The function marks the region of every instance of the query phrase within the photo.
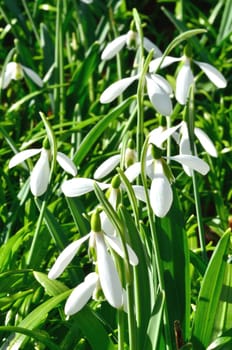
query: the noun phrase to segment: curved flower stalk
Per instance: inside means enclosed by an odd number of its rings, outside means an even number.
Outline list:
[[[108,200],[112,207],[116,210],[118,202],[120,198],[121,194],[121,190],[124,190],[124,186],[122,185],[120,180],[119,175],[115,175],[110,183],[100,182],[92,179],[86,178],[75,178],[68,180],[64,181],[61,187],[63,193],[68,197],[77,197],[88,193],[94,191],[94,187],[95,183],[103,190],[108,190]],[[105,213],[104,211],[100,213],[102,228],[107,234],[111,236],[115,236],[115,229],[111,221]],[[144,187],[140,185],[133,185],[132,188],[134,192],[137,199],[146,202],[146,199]]]
[[[139,45],[139,41],[138,34],[132,30],[129,30],[126,34],[119,36],[109,43],[107,45],[103,51],[101,57],[102,60],[109,60],[115,56],[116,56],[116,54],[120,52],[122,48],[126,46],[130,49],[131,48],[136,47]],[[145,36],[143,39],[143,45],[145,50],[149,52],[153,49],[154,51],[154,57],[158,57],[162,56],[162,53],[158,47],[147,38]]]
[[[34,83],[40,87],[44,86],[43,85],[43,82],[41,78],[40,78],[38,74],[29,68],[19,63],[15,62],[9,62],[6,66],[6,68],[4,72],[2,72],[0,79],[0,86],[2,89],[6,89],[9,85],[12,79],[13,80],[19,80],[23,79],[25,75],[29,77]]]
[[[172,112],[172,102],[170,96],[172,92],[172,89],[169,83],[161,76],[157,74],[151,74],[147,73],[145,79],[146,77],[146,84],[148,96],[152,104],[157,111],[161,114],[165,116],[170,116]],[[112,84],[101,94],[100,98],[100,102],[103,104],[109,103],[113,101],[129,87],[134,81],[139,79],[141,75],[135,75],[135,76],[122,79]]]
[[[163,58],[161,57],[155,59],[150,62],[149,68],[150,72],[157,72],[158,67],[163,68],[168,66],[173,63],[178,62],[182,62],[183,64],[178,73],[176,79],[176,91],[175,93],[177,101],[181,104],[185,105],[189,94],[189,90],[194,81],[194,78],[191,66],[192,62],[198,66],[207,76],[214,85],[219,88],[226,88],[227,82],[223,75],[213,66],[207,63],[198,61],[191,58],[191,54],[189,46],[186,46],[185,52],[183,56],[178,58],[177,57],[167,56]]]
[[[119,255],[124,258],[124,252],[121,240],[117,237],[110,237],[101,229],[101,221],[98,211],[92,215],[91,222],[91,232],[78,240],[71,243],[63,250],[49,272],[48,277],[51,279],[55,279],[60,276],[71,261],[78,252],[84,242],[89,239],[89,251],[96,267],[97,273],[95,272],[88,275],[83,282],[76,287],[71,294],[68,299],[65,306],[65,312],[67,315],[71,315],[79,311],[88,301],[93,294],[98,295],[97,290],[101,289],[106,299],[110,305],[116,308],[120,308],[123,307],[124,299],[124,294],[122,285],[111,255],[108,250],[109,248],[114,250]],[[130,246],[126,244],[130,264],[134,266],[138,265],[138,258]]]
[[[9,163],[9,168],[12,168],[23,162],[27,159],[33,157],[34,155],[41,154],[33,169],[30,175],[30,188],[33,195],[38,197],[44,194],[48,188],[50,177],[50,151],[45,147],[38,149],[30,149],[22,151],[18,153],[12,157]],[[75,164],[64,154],[60,152],[57,152],[56,159],[59,165],[68,173],[74,176],[77,174],[77,170]]]
[[[95,170],[94,175],[93,174],[94,179],[98,180],[103,178],[109,174],[119,165],[122,160],[122,156],[121,154],[117,154],[108,158]],[[125,150],[125,155],[123,161],[124,166],[125,164],[125,168],[134,163],[137,159],[137,153],[134,148],[134,144],[132,140],[130,139],[128,143],[128,147]]]

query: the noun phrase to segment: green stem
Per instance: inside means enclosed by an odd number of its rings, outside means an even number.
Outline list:
[[[35,251],[36,246],[38,242],[38,239],[40,230],[44,216],[45,211],[46,207],[46,200],[44,200],[40,208],[38,221],[37,222],[35,231],[32,242],[27,260],[27,266],[33,267],[29,265],[33,264],[32,263],[33,255]],[[36,199],[35,197],[35,201],[38,207],[38,204]]]
[[[63,54],[64,50],[63,45],[62,19],[62,11],[63,7],[62,4],[62,0],[57,0],[57,6],[56,25],[56,29],[55,52],[55,65],[56,79],[56,83],[59,85],[54,89],[55,115],[59,117],[60,126],[62,130],[62,126],[65,113],[65,109],[64,107],[65,105],[64,100],[65,96],[64,91],[64,61]]]
[[[118,350],[124,350],[124,333],[125,329],[124,324],[124,311],[122,310],[118,310]]]
[[[202,214],[198,186],[196,173],[192,170],[192,178],[194,194],[196,213],[198,226],[198,230],[200,246],[202,254],[202,258],[206,261],[207,261],[207,257],[205,240],[204,229],[202,218]],[[195,140],[194,131],[195,124],[194,111],[194,89],[193,87],[190,91],[189,101],[186,109],[187,125],[189,137],[191,151],[194,156],[196,154],[195,149],[195,145],[194,138]]]
[[[146,159],[148,144],[149,139],[147,138],[144,143],[141,158],[141,173],[142,181],[145,191],[147,207],[148,216],[149,224],[151,230],[151,234],[153,245],[154,254],[153,254],[155,262],[155,267],[159,284],[161,291],[166,291],[164,280],[164,274],[161,257],[160,256],[160,252],[159,245],[156,232],[155,221],[155,217],[152,209],[150,203],[148,188],[147,184],[146,171]],[[166,302],[164,305],[164,331],[165,337],[166,349],[171,349],[171,345],[172,343],[169,324],[169,320]],[[153,278],[156,279],[156,276]]]
[[[40,46],[40,37],[36,28],[36,25],[35,25],[29,10],[27,4],[25,0],[22,0],[23,5],[26,13],[28,17],[30,24],[31,22],[32,29],[35,35],[37,41]]]

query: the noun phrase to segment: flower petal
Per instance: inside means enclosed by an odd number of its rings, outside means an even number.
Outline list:
[[[203,175],[206,175],[210,169],[208,164],[197,156],[190,155],[186,155],[182,154],[183,155],[178,155],[169,157],[169,159],[176,161],[181,164],[187,166],[192,169],[198,172]]]
[[[171,86],[166,79],[161,76],[157,74],[150,74],[151,79],[153,79],[156,83],[157,84],[169,95],[172,94],[172,88]]]
[[[149,141],[149,143],[151,143],[155,145],[159,148],[163,148],[162,147],[163,142],[167,140],[169,137],[175,133],[177,129],[181,127],[181,123],[175,126],[168,128],[167,129],[161,126],[157,127],[159,128],[154,129],[150,132]]]
[[[172,57],[170,56],[166,56],[165,58],[161,57],[155,59],[150,62],[149,67],[149,71],[152,72],[156,72],[158,67],[159,67],[161,60],[162,62],[162,63],[160,67],[161,69],[166,67],[175,62],[177,62],[181,60],[181,58]]]
[[[117,272],[114,264],[112,258],[108,252],[104,240],[103,234],[99,233],[96,233],[96,238],[97,258],[99,277],[101,286],[104,294],[109,304],[116,308],[120,308],[123,304],[123,289]]]
[[[9,168],[11,168],[21,163],[25,160],[35,155],[40,153],[42,149],[41,148],[39,149],[30,149],[22,151],[14,155],[11,159],[9,163]]]
[[[125,91],[129,85],[131,85],[134,81],[138,79],[138,78],[137,74],[136,76],[125,78],[118,81],[112,84],[104,91],[100,97],[100,101],[102,104],[109,103],[116,99],[119,95]]]
[[[163,172],[162,164],[160,161],[156,161],[155,166],[155,174],[152,181],[151,185],[150,194],[150,200],[151,206],[155,215],[159,217],[164,217],[168,212],[169,211],[172,204],[173,199],[173,195],[171,185],[167,178],[166,177]]]
[[[209,154],[213,157],[217,157],[217,151],[213,143],[206,133],[201,129],[196,127],[195,126],[194,131],[195,134],[202,146],[208,154]]]
[[[74,176],[76,176],[77,172],[77,169],[75,165],[71,159],[64,154],[60,152],[57,152],[57,154],[56,159],[60,166],[68,173]]]
[[[83,243],[84,242],[90,237],[90,233],[83,237],[73,242],[66,247],[61,253],[56,260],[54,264],[50,270],[48,274],[48,278],[51,279],[55,279],[60,276],[68,265],[72,260],[77,253]]]
[[[113,250],[120,256],[121,256],[124,260],[125,256],[122,243],[121,240],[117,237],[110,237],[106,235],[105,234],[105,239]],[[132,248],[127,244],[126,245],[127,251],[128,253],[129,261],[131,265],[135,266],[138,264],[138,260],[137,256]]]
[[[29,78],[37,85],[40,87],[44,86],[43,85],[43,82],[41,78],[40,79],[39,75],[29,68],[28,68],[24,66],[22,66],[23,71],[24,71]]]
[[[227,82],[223,75],[213,66],[211,64],[205,63],[204,62],[194,61],[207,76],[211,82],[217,86],[219,88],[224,88],[227,86]]]
[[[161,114],[165,116],[170,116],[172,112],[172,103],[170,98],[168,94],[152,79],[147,75],[146,76],[147,90],[149,98],[151,102],[157,111]]]
[[[133,182],[137,176],[141,173],[141,163],[139,162],[135,162],[135,163],[128,167],[124,172],[125,176],[128,178],[129,182]]]
[[[107,44],[101,55],[101,59],[104,60],[108,60],[112,58],[125,46],[127,39],[127,34],[124,34],[114,39],[114,40]]]
[[[132,187],[134,191],[135,195],[137,199],[142,201],[146,203],[146,199],[145,190],[143,186],[139,185],[133,185]]]
[[[50,172],[49,159],[48,151],[45,149],[41,149],[41,154],[39,159],[35,165],[31,173],[30,180],[30,185],[31,191],[34,196],[39,196],[43,195],[46,191],[49,183]]]
[[[92,191],[94,190],[94,183],[96,182],[102,190],[109,188],[110,186],[109,184],[97,182],[95,180],[86,178],[74,178],[63,182],[62,186],[61,187],[63,193],[68,197],[77,197]]]
[[[179,103],[184,105],[187,101],[187,99],[189,92],[190,87],[194,80],[193,74],[191,69],[189,60],[187,60],[181,68],[177,76],[176,83],[176,98]]]
[[[158,57],[162,56],[162,52],[160,50],[153,42],[148,39],[149,38],[144,37],[143,40],[143,45],[146,51],[150,52],[153,48],[154,50],[154,57]]]
[[[66,315],[72,315],[76,313],[82,309],[86,304],[91,297],[93,293],[96,286],[98,280],[98,276],[97,273],[93,272],[86,276],[85,280],[74,289],[67,300],[65,305],[65,309],[64,310]]]
[[[112,156],[105,160],[96,170],[94,174],[94,178],[96,179],[100,179],[104,177],[110,173],[120,162],[121,155],[119,154]]]
[[[11,80],[16,79],[15,77],[16,75],[17,69],[17,65],[19,65],[15,62],[9,62],[6,66],[6,68],[4,72],[3,71],[0,80],[0,87],[3,89],[7,88]]]

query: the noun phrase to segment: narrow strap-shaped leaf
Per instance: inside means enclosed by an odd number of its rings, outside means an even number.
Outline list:
[[[215,322],[223,324],[225,315],[224,312],[218,313],[218,308],[219,302],[224,302],[224,308],[229,301],[228,296],[222,295],[225,293],[225,289],[232,288],[232,286],[226,286],[224,282],[226,269],[229,264],[227,255],[230,243],[230,232],[226,232],[220,240],[212,256],[204,277],[203,279],[196,310],[192,334],[192,340],[193,346],[199,350],[205,349],[213,339],[212,338]]]

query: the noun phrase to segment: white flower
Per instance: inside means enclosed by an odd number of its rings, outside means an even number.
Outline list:
[[[170,209],[172,204],[173,198],[171,183],[174,179],[170,169],[164,159],[160,156],[155,159],[151,154],[148,154],[145,164],[145,170],[147,175],[151,180],[151,186],[149,192],[149,198],[154,214],[159,217],[164,217]],[[198,172],[203,175],[206,175],[209,170],[208,164],[199,158],[200,157],[184,154],[169,157],[170,160],[173,160],[179,163],[183,166],[188,167]],[[177,130],[181,125],[176,126],[165,130],[163,127],[159,127],[151,132],[150,135],[149,142],[159,149],[161,150],[163,142]],[[141,172],[141,162],[136,162],[125,170],[125,174],[131,183]]]
[[[171,115],[172,111],[172,103],[170,97],[172,90],[170,85],[164,78],[157,74],[151,74],[147,73],[146,76],[146,80],[147,92],[150,100],[155,109],[161,114],[165,116]],[[135,76],[122,79],[112,84],[101,94],[100,98],[100,102],[104,104],[112,102],[114,100],[130,86],[134,81],[139,79],[139,75],[135,75]]]
[[[18,80],[23,79],[24,75],[28,76],[34,83],[40,87],[44,86],[43,85],[43,82],[36,72],[21,64],[16,62],[9,62],[6,66],[6,68],[4,72],[2,72],[0,79],[0,87],[5,90],[8,86],[11,80]]]
[[[128,33],[127,33],[116,38],[111,42],[107,44],[107,45],[103,51],[101,57],[102,60],[108,60],[112,58],[126,45],[130,48],[131,44],[135,43],[136,47],[139,43],[139,39],[137,33],[129,29]],[[162,55],[162,53],[159,48],[148,39],[148,38],[144,37],[143,40],[143,45],[145,49],[149,52],[150,50],[154,49],[154,57],[158,57]]]
[[[206,133],[201,129],[197,127],[194,128],[194,133],[196,137],[206,152],[213,157],[217,157],[217,151],[213,143]],[[187,126],[186,122],[182,122],[181,124],[180,133],[179,150],[181,155],[192,155],[192,151],[191,151],[189,135]],[[190,176],[192,175],[192,171],[187,166],[183,165],[183,169],[185,170],[186,174]]]
[[[197,61],[187,57],[188,56],[184,55],[179,58],[167,56],[163,59],[162,57],[157,58],[150,62],[149,68],[150,72],[156,72],[158,67],[162,68],[166,67],[175,62],[183,61],[183,65],[180,69],[177,75],[176,82],[176,97],[177,101],[181,104],[186,104],[189,93],[190,87],[194,80],[194,78],[191,67],[191,62],[194,62],[207,76],[211,82],[219,88],[226,88],[227,83],[224,77],[215,67],[210,64],[202,62]]]
[[[30,186],[32,194],[37,197],[43,195],[46,191],[49,183],[50,175],[50,166],[49,161],[50,155],[50,151],[43,147],[39,149],[30,149],[22,151],[18,153],[12,157],[9,163],[9,168],[12,168],[23,162],[27,159],[35,155],[40,154],[40,156],[33,169],[30,175]],[[68,173],[74,176],[77,174],[77,169],[73,162],[64,154],[60,152],[57,152],[56,159],[60,166]]]
[[[65,312],[67,315],[71,315],[77,312],[86,304],[93,293],[96,287],[100,287],[102,290],[106,299],[113,307],[118,308],[122,307],[124,302],[123,294],[123,290],[119,276],[110,253],[109,253],[108,248],[112,249],[123,258],[125,258],[123,247],[121,241],[118,237],[110,237],[101,230],[96,233],[92,228],[91,232],[78,240],[71,243],[61,252],[55,263],[49,272],[48,277],[51,279],[55,279],[61,275],[66,267],[70,263],[81,247],[84,242],[89,239],[90,248],[95,250],[96,254],[93,258],[97,267],[98,274],[94,273],[88,275],[85,279],[85,281],[76,287],[71,294],[68,299],[65,306]],[[138,258],[130,246],[126,243],[126,248],[128,252],[129,262],[134,266],[138,264]]]

